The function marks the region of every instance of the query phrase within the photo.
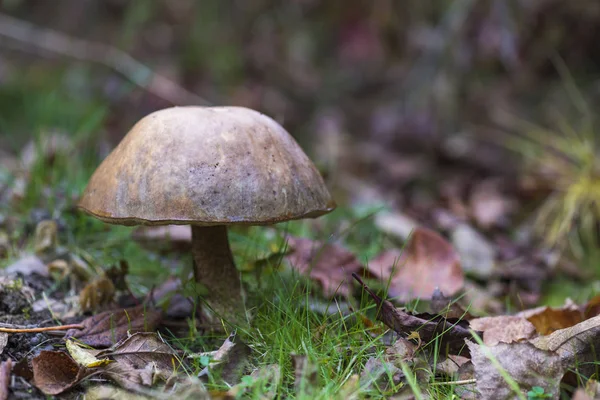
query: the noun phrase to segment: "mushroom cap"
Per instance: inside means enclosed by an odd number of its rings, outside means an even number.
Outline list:
[[[169,108],[152,113],[139,121],[100,165],[91,178],[78,205],[84,211],[108,223],[127,225],[150,225],[187,224],[203,226],[242,224],[270,224],[288,220],[320,216],[333,210],[335,205],[317,169],[288,132],[272,119],[258,112],[242,107],[194,107]]]

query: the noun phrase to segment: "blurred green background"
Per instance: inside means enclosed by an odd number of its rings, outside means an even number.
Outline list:
[[[111,64],[110,57],[93,47],[70,48],[81,59],[65,56],[43,47],[54,40],[45,34],[45,40],[28,43],[10,38],[22,28],[2,21],[0,40],[0,144],[3,149],[16,151],[39,129],[60,129],[70,133],[89,130],[114,145],[133,122],[149,112],[172,105],[196,102],[197,98],[176,93],[171,99],[157,96],[142,88],[151,86],[152,70],[212,104],[236,104],[258,109],[280,120],[311,153],[321,147],[320,161],[334,162],[340,137],[376,142],[399,154],[408,151],[442,151],[453,143],[449,138],[462,135],[469,139],[493,136],[500,109],[517,115],[551,117],[555,107],[566,110],[571,105],[562,88],[563,81],[553,60],[562,59],[593,108],[598,97],[600,17],[600,3],[593,0],[570,2],[555,0],[518,1],[506,0],[408,1],[304,0],[282,1],[260,0],[104,0],[2,0],[1,12],[44,29],[49,28],[77,39],[114,46],[149,67],[129,70],[126,77],[102,63]],[[493,167],[496,152],[470,155]]]

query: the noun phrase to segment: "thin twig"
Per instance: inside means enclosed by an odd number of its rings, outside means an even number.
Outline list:
[[[429,384],[433,386],[452,385],[463,385],[474,384],[476,383],[476,379],[464,379],[466,380],[462,380],[443,382],[435,382]]]
[[[98,63],[116,71],[136,85],[157,96],[176,105],[211,105],[209,101],[182,87],[173,81],[153,71],[148,67],[118,48],[103,43],[88,41],[71,37],[55,30],[38,27],[31,23],[0,13],[0,35],[10,39],[36,47],[40,49],[86,62]]]
[[[64,325],[48,327],[26,328],[10,328],[0,327],[0,332],[5,333],[34,333],[52,331],[59,331],[73,329],[84,329],[84,326],[80,324],[72,324],[70,325]]]

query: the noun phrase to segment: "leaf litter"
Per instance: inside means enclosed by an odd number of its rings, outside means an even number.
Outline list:
[[[407,244],[403,250],[388,250],[369,262],[367,269],[380,280],[384,282],[389,282],[388,291],[389,295],[401,302],[417,298],[424,299],[430,299],[437,288],[448,295],[455,295],[464,285],[464,275],[460,263],[460,257],[449,242],[436,232],[419,226],[413,232]]]

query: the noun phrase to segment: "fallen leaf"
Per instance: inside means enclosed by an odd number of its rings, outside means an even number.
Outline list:
[[[468,274],[481,278],[489,278],[492,274],[495,267],[497,252],[491,243],[481,234],[467,224],[460,223],[453,228],[450,234],[450,238],[451,242],[459,256],[462,268]]]
[[[449,295],[454,295],[463,287],[464,278],[459,259],[459,255],[447,241],[437,233],[425,228],[419,227],[414,230],[410,240],[403,250],[388,250],[369,262],[367,269],[384,283],[389,282],[388,293],[399,301],[406,301],[417,298],[422,299],[430,299],[436,288]]]
[[[564,369],[577,366],[578,371],[584,375],[589,372],[588,376],[595,372],[596,364],[599,354],[597,351],[597,344],[600,337],[600,316],[596,316],[569,328],[558,330],[546,336],[542,336],[532,340],[531,343],[540,349],[556,352],[560,357]]]
[[[559,356],[555,352],[542,350],[529,343],[514,343],[510,344],[500,343],[492,347],[481,345],[468,341],[466,341],[471,353],[471,359],[474,367],[477,389],[483,399],[497,400],[514,399],[517,394],[500,372],[505,372],[517,384],[521,397],[526,397],[527,392],[536,386],[544,388],[544,393],[553,399],[559,397],[560,382],[564,374],[564,370],[560,362]]]
[[[152,331],[158,327],[162,318],[162,312],[152,308],[148,305],[142,305],[131,308],[118,310],[106,311],[88,318],[82,322],[84,329],[80,330],[73,329],[66,332],[65,338],[69,338],[73,337],[78,339],[82,342],[93,347],[108,347],[126,338],[128,333]]]
[[[98,359],[95,355],[99,352],[96,350],[82,348],[73,340],[69,338],[66,342],[66,348],[70,355],[76,362],[82,366],[87,368],[91,368],[108,365],[112,361],[107,359]]]
[[[7,400],[9,395],[9,390],[11,378],[12,365],[12,361],[10,358],[0,364],[0,400]]]
[[[162,340],[156,333],[150,332],[138,332],[120,341],[109,349],[99,352],[97,357],[109,357],[115,361],[122,367],[135,370],[143,368],[152,363],[160,371],[169,374],[173,372],[177,363],[175,351]]]
[[[520,312],[516,315],[522,317],[530,321],[541,335],[547,335],[557,330],[571,327],[583,321],[584,315],[578,306],[571,302],[567,302],[562,308],[553,308],[545,306]]]
[[[485,345],[494,346],[500,343],[510,343],[522,341],[532,338],[536,332],[535,326],[525,318],[516,316],[498,316],[496,317],[488,317],[478,318],[470,320],[470,325],[472,329],[483,332],[483,339]]]
[[[515,209],[515,201],[503,194],[501,190],[501,181],[497,179],[486,179],[476,184],[473,188],[470,195],[469,202],[470,214],[480,227],[488,229],[494,226],[505,225],[509,214]]]
[[[468,322],[464,320],[449,319],[424,313],[420,314],[412,315],[396,307],[389,301],[378,296],[366,285],[362,281],[355,273],[354,278],[358,281],[374,300],[378,307],[377,319],[381,321],[396,332],[406,338],[414,331],[418,332],[420,340],[427,344],[435,340],[439,340],[439,350],[441,355],[451,354],[458,355],[464,355],[469,352],[464,343],[464,339],[473,337]]]
[[[168,346],[156,333],[140,332],[127,337],[108,349],[98,353],[97,357],[109,357],[115,362],[105,367],[105,373],[114,381],[124,388],[137,392],[145,392],[144,388],[153,386],[158,382],[167,382],[173,375],[178,365],[175,351]]]
[[[75,386],[90,373],[87,369],[78,365],[67,353],[59,351],[48,351],[44,350],[32,360],[33,378],[33,384],[46,395],[57,395]]]
[[[337,295],[348,297],[351,295],[351,277],[352,273],[357,273],[363,270],[363,266],[351,252],[336,244],[322,243],[303,238],[288,237],[288,243],[292,250],[289,254],[285,256],[293,268],[317,282],[321,285],[324,294],[329,297]]]

